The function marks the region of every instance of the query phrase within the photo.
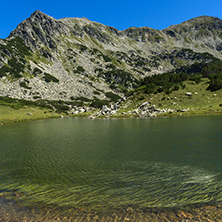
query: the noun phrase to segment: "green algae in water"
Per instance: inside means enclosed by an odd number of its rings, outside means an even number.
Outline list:
[[[114,207],[121,208],[129,205],[143,207],[166,207],[179,206],[197,203],[203,203],[222,200],[221,192],[222,184],[216,179],[218,175],[188,167],[159,164],[131,163],[127,170],[109,173],[107,172],[101,172],[88,179],[85,185],[75,184],[57,184],[53,185],[39,184],[34,184],[27,181],[25,185],[17,183],[4,187],[11,190],[16,189],[21,193],[19,198],[25,205],[30,206],[34,204],[41,205],[54,205],[64,207],[84,208],[90,210],[91,208],[100,210],[106,207]]]

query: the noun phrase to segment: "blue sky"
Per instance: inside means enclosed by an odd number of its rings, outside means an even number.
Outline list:
[[[25,0],[18,1],[12,0],[5,0],[0,3],[1,8],[0,19],[0,38],[5,38],[9,35],[11,31],[15,29],[18,24],[30,16],[34,11],[39,10],[57,19],[67,17],[85,17],[90,20],[114,27],[121,30],[134,26],[135,27],[141,27],[146,26],[157,29],[163,29],[173,24],[178,24],[182,22],[198,16],[205,15],[214,16],[222,19],[222,0],[157,0],[159,1],[151,0],[114,0],[110,1],[100,0],[52,0],[35,0],[31,1]]]

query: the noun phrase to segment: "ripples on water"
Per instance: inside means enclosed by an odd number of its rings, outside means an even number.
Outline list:
[[[145,163],[131,163],[128,170],[109,172],[97,172],[92,176],[86,175],[81,171],[77,180],[81,180],[81,183],[74,183],[75,178],[69,178],[66,183],[48,184],[36,184],[31,181],[24,181],[8,184],[3,188],[13,190],[18,190],[26,195],[20,197],[26,204],[31,205],[34,203],[53,204],[60,206],[72,206],[76,208],[90,208],[117,207],[125,207],[129,205],[144,207],[167,207],[178,206],[188,204],[203,203],[222,199],[221,189],[221,182],[217,180],[217,174],[213,174],[208,172],[188,167],[177,167],[177,166],[154,163],[147,164]]]
[[[221,144],[218,135],[214,135],[213,142],[209,141],[202,137],[206,132],[194,127],[191,129],[192,123],[188,124],[186,119],[176,125],[175,119],[139,120],[110,120],[106,121],[98,120],[94,121],[77,119],[66,119],[22,124],[14,126],[6,126],[4,131],[0,131],[1,145],[1,161],[0,166],[1,190],[8,191],[13,190],[19,193],[18,198],[25,206],[42,205],[49,205],[65,207],[73,207],[88,210],[100,210],[106,207],[119,208],[130,206],[145,207],[168,207],[222,200],[222,189],[221,174],[217,169],[221,167],[215,164],[220,153],[218,148]],[[216,170],[209,169],[198,159],[203,158],[207,164],[213,163]],[[214,153],[205,146],[214,145]],[[199,124],[204,120],[197,119]],[[195,119],[190,120],[196,124]],[[182,147],[176,147],[179,143]],[[184,125],[181,131],[181,124]],[[187,129],[191,131],[189,135]],[[197,134],[201,137],[196,138]]]

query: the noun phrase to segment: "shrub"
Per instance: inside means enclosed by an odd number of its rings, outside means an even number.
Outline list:
[[[52,82],[59,83],[59,80],[55,77],[47,73],[44,73],[43,79],[47,82]]]
[[[43,73],[42,72],[39,68],[35,67],[33,71],[33,75],[36,76],[39,74]]]
[[[81,44],[77,44],[81,52],[83,52],[87,50],[89,48],[86,46]]]
[[[191,75],[189,78],[189,80],[194,81],[195,81],[196,84],[200,83],[200,81],[202,77],[202,75],[198,74],[193,74],[195,75]]]
[[[184,89],[186,88],[186,85],[185,84],[181,84],[181,88]]]
[[[106,97],[110,99],[110,100],[115,102],[119,100],[120,99],[122,98],[116,94],[115,94],[111,92],[107,92],[106,94],[105,92]]]
[[[134,91],[132,90],[127,92],[126,93],[127,98],[128,97],[134,94]]]
[[[103,58],[105,62],[112,62],[112,59],[106,55],[102,55]]]
[[[138,100],[144,100],[145,98],[143,95],[139,97]]]
[[[96,95],[100,95],[100,92],[96,91],[94,91],[92,92]]]
[[[75,71],[74,69],[74,73],[80,73],[85,72],[85,70],[82,66],[78,66],[76,69]]]
[[[149,72],[151,71],[151,69],[146,67],[142,67],[143,70]]]
[[[130,73],[125,71],[125,70],[118,69],[114,69],[109,71],[103,72],[103,71],[98,74],[98,77],[103,77],[107,82],[112,83],[114,81],[119,84],[123,85],[123,86],[127,87],[133,82],[137,81],[134,76]]]
[[[159,88],[158,86],[157,92],[159,93],[163,92],[163,88],[160,86]]]
[[[96,78],[92,76],[87,77],[92,81],[94,81],[95,83],[96,79]],[[89,76],[87,74],[84,76]]]
[[[173,92],[169,89],[166,89],[165,92],[167,94],[171,94]]]
[[[153,93],[156,87],[156,84],[152,83],[148,84],[147,84],[144,90],[146,94],[147,93],[148,94]]]
[[[115,69],[116,67],[112,64],[107,64],[106,67],[108,69]]]
[[[222,88],[222,74],[218,74],[220,75],[215,75],[210,78],[210,84],[208,88],[206,89],[209,90],[214,91],[218,90]]]
[[[173,89],[171,90],[176,91],[178,91],[180,87],[178,86],[180,85],[174,85]]]
[[[112,84],[109,85],[109,88],[114,89],[116,89],[118,87],[112,83]]]
[[[76,100],[78,100],[86,102],[92,101],[90,99],[83,97],[77,97]]]
[[[103,105],[108,105],[109,103],[109,101],[105,100],[99,100],[97,99],[95,100],[89,105],[96,108],[102,108]]]
[[[23,65],[25,64],[20,63],[17,59],[13,57],[13,58],[9,60],[8,65],[11,67],[6,70],[12,75],[12,76],[16,78],[20,78],[22,77],[19,73],[24,71],[25,66]]]
[[[42,97],[38,96],[33,96],[34,99],[40,99]]]
[[[9,40],[6,46],[6,48],[10,50],[11,51],[13,47],[17,49],[18,50],[20,55],[23,57],[26,55],[29,56],[27,55],[31,55],[31,51],[30,48],[29,48],[24,44],[23,40],[19,37],[14,37],[13,39]]]
[[[19,83],[20,87],[22,87],[27,89],[31,89],[31,87],[27,86],[26,82],[21,82]]]
[[[11,71],[11,69],[7,66],[5,65],[1,67],[0,72],[0,77],[6,76],[6,73]]]

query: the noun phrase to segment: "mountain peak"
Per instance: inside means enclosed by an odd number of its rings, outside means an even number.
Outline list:
[[[44,13],[39,10],[35,10],[37,11],[33,12],[29,18],[32,18],[30,19],[35,18],[41,19],[44,18],[50,18],[55,20],[57,20],[52,17]]]
[[[200,25],[209,26],[213,24],[217,24],[222,23],[222,20],[216,17],[203,15],[202,16],[196,17],[183,22],[177,25],[173,25],[169,27],[171,27],[178,26],[189,25],[193,26],[191,25]]]
[[[45,14],[39,10],[37,10],[33,12],[32,15],[41,14]]]
[[[186,41],[189,36],[190,40],[204,39],[207,41],[218,38],[221,43],[222,31],[222,20],[216,17],[203,15],[203,16],[196,17],[189,20],[183,22],[177,25],[173,25],[161,31],[165,32],[168,36],[169,36],[177,38],[177,40],[182,39],[184,39],[184,36],[186,36]]]
[[[35,12],[31,14],[31,16],[19,24],[16,29],[11,32],[8,38],[9,39],[16,36],[22,38],[25,43],[28,46],[34,49],[37,49],[39,44],[39,47],[43,47],[41,46],[44,45],[50,48],[52,47],[52,40],[51,36],[57,35],[54,33],[59,32],[60,35],[60,27],[61,29],[59,22],[55,19],[49,16],[38,10],[35,11]]]

